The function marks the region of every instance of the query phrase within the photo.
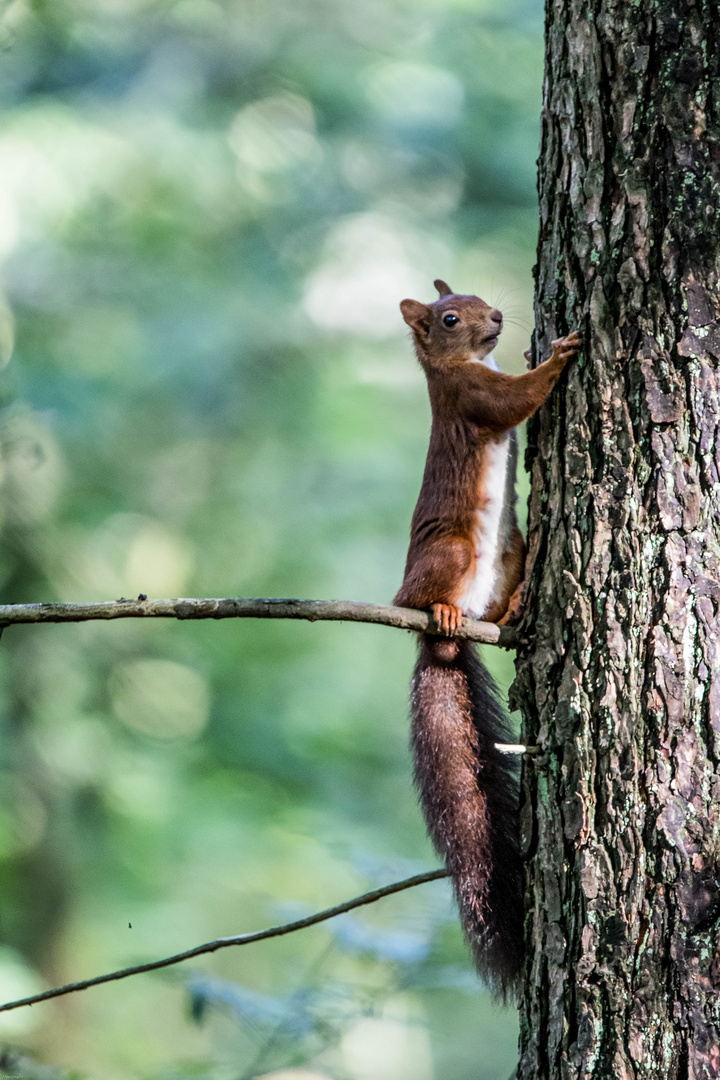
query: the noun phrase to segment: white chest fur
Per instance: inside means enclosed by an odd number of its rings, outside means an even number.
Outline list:
[[[506,483],[510,445],[510,437],[507,433],[499,441],[490,443],[486,451],[487,455],[483,480],[484,503],[476,509],[473,535],[476,558],[474,575],[466,580],[463,593],[457,602],[464,612],[476,618],[482,618],[489,609],[499,572],[498,562],[502,556],[504,540],[502,535],[504,522],[503,512],[506,498]]]
[[[478,354],[472,353],[470,355],[470,362],[483,364],[495,371],[500,371],[492,353],[488,354],[481,359]]]

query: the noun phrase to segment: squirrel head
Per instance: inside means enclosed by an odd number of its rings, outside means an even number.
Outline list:
[[[483,360],[495,346],[502,329],[502,313],[491,307],[477,296],[455,294],[445,282],[439,279],[434,282],[440,298],[429,305],[410,299],[402,300],[400,307],[404,320],[411,328],[419,360],[424,367],[439,370],[454,368],[464,363]]]

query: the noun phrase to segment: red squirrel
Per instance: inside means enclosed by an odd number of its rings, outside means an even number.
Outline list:
[[[439,299],[427,305],[411,299],[401,301],[401,313],[412,331],[417,356],[427,378],[433,422],[422,486],[412,521],[404,581],[393,602],[399,606],[431,610],[441,636],[421,634],[419,657],[411,685],[412,742],[416,782],[430,836],[450,871],[465,933],[481,975],[503,998],[516,992],[522,959],[522,889],[518,821],[518,771],[514,761],[496,749],[495,742],[509,742],[507,719],[494,684],[469,641],[452,639],[464,615],[497,623],[516,622],[519,616],[526,547],[515,516],[517,440],[513,429],[537,411],[582,343],[577,332],[554,342],[550,359],[518,377],[500,373],[491,353],[502,330],[502,313],[475,296],[454,294],[446,282],[436,280]]]

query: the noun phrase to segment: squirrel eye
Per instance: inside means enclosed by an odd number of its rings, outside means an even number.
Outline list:
[[[451,314],[447,314],[443,317],[442,321],[445,326],[449,328],[453,327],[460,321],[457,315]]]

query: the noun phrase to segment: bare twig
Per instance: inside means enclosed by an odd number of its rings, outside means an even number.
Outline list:
[[[448,877],[448,872],[441,869],[418,875],[396,882],[301,919],[264,930],[214,940],[162,959],[126,968],[92,978],[72,983],[0,1005],[0,1012],[16,1009],[120,979],[174,965],[186,960],[231,946],[238,946],[288,934],[314,925],[364,905],[370,904],[384,897],[430,881]]]
[[[525,755],[532,756],[538,755],[541,751],[541,747],[537,745],[515,744],[495,743],[495,748],[504,754],[521,756]]]
[[[434,634],[438,630],[432,618],[426,611],[356,602],[289,599],[233,598],[217,599],[123,599],[91,603],[53,603],[0,605],[0,630],[13,624],[74,622],[128,618],[222,619],[229,618],[265,618],[344,621],[371,623]],[[464,618],[456,637],[511,648],[516,644],[516,632],[510,627]]]

